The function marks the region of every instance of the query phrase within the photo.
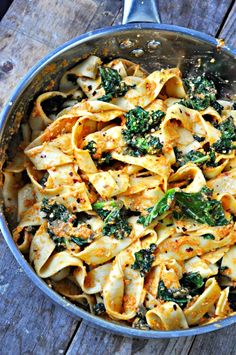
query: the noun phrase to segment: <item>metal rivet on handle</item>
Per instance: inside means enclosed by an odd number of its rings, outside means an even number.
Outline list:
[[[133,50],[132,49],[131,54],[134,55],[136,57],[140,57],[144,55],[144,50],[140,48],[138,48]]]

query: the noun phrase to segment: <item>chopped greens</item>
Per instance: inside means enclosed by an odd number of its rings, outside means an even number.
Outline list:
[[[199,151],[196,151],[192,150],[185,155],[182,155],[182,154],[175,146],[174,150],[176,157],[176,162],[177,166],[182,166],[191,161],[196,164],[198,165],[202,165],[210,159],[209,155],[207,155]]]
[[[236,146],[232,144],[236,139],[236,127],[234,124],[233,118],[230,116],[220,124],[216,127],[221,131],[221,138],[216,142],[213,145],[214,150],[219,153],[227,153],[233,149],[236,149]]]
[[[158,293],[158,297],[163,300],[167,301],[171,301],[176,303],[182,308],[183,308],[187,305],[188,301],[192,299],[192,297],[199,293],[204,284],[203,278],[201,276],[198,272],[191,272],[189,273],[185,273],[180,281],[180,287],[176,289],[174,288],[167,288],[162,280],[159,282]]]
[[[174,189],[168,190],[163,198],[156,203],[153,207],[148,209],[148,216],[139,216],[138,222],[144,225],[144,226],[148,226],[154,219],[162,215],[162,214],[170,209],[173,204],[175,209],[174,217],[180,219],[181,216],[193,219],[200,223],[207,224],[211,226],[220,226],[228,224],[229,222],[225,217],[223,208],[221,202],[213,199],[210,199],[212,195],[212,191],[206,187],[203,187],[202,190],[196,193],[188,193]]]
[[[193,78],[184,80],[184,83],[187,91],[188,97],[188,98],[180,101],[179,103],[191,109],[198,110],[204,110],[215,102],[216,102],[216,97],[217,91],[214,82],[211,80],[206,79],[205,75],[204,75]]]
[[[96,143],[96,142],[92,140],[88,142],[87,145],[86,144],[83,148],[84,150],[88,150],[91,155],[94,155],[95,154],[97,150]]]
[[[165,301],[171,301],[176,303],[182,308],[184,308],[188,302],[191,298],[191,297],[189,294],[189,290],[186,288],[181,287],[177,289],[173,288],[167,288],[162,280],[159,282],[158,291],[158,295],[157,297]]]
[[[142,305],[141,304],[138,308],[135,318],[134,322],[133,323],[133,327],[139,329],[143,330],[147,330],[150,329],[147,322],[146,317],[147,309]]]
[[[154,252],[156,248],[156,245],[152,243],[148,249],[142,249],[135,253],[134,254],[135,258],[135,262],[134,263],[131,267],[135,270],[139,270],[140,271],[140,275],[143,277],[150,271],[152,264],[155,259]]]
[[[114,200],[108,201],[99,201],[93,204],[93,208],[103,220],[104,223],[103,228],[103,234],[107,236],[112,236],[117,239],[123,239],[129,236],[131,232],[132,228],[128,222],[126,217],[127,213],[125,208],[124,208],[122,203]]]
[[[198,289],[200,289],[204,284],[203,278],[202,277],[199,272],[191,272],[189,273],[185,273],[180,281],[181,286],[189,289],[192,296],[196,294]]]
[[[126,142],[129,148],[128,148],[127,152],[129,155],[136,156],[141,156],[147,154],[152,154],[150,155],[156,154],[160,154],[162,150],[163,145],[161,143],[158,137],[151,135],[146,135],[145,137],[137,136],[132,136],[128,130],[123,130],[123,134]]]
[[[176,192],[176,190],[175,189],[171,189],[166,192],[166,193],[155,205],[147,210],[148,211],[148,215],[146,216],[140,216],[138,220],[138,223],[140,223],[144,225],[145,226],[147,226],[152,223],[152,221],[156,218],[160,216],[164,213],[169,210],[173,202]]]
[[[165,113],[159,110],[153,111],[151,113],[138,106],[131,110],[125,115],[126,121],[126,128],[122,132],[125,141],[128,147],[125,152],[127,154],[138,157],[147,154],[157,154],[161,153],[163,145],[160,141],[159,137],[147,133],[153,129],[155,130],[159,129],[162,119],[165,115]]]
[[[138,106],[137,107],[131,110],[126,114],[125,114],[127,130],[133,135],[141,134],[146,133],[152,129],[153,128],[157,130],[160,126],[162,119],[165,115],[165,113],[159,110],[153,111],[151,113]]]
[[[79,237],[72,236],[71,239],[71,241],[78,245],[78,246],[83,247],[87,246],[89,243],[88,239],[84,239]]]
[[[52,230],[48,228],[48,230],[47,231],[50,237],[53,241],[55,244],[55,250],[58,252],[60,252],[66,249],[66,239],[63,237],[59,237],[54,234]]]
[[[213,240],[215,239],[214,235],[209,233],[205,233],[207,234],[203,234],[202,236],[204,239]]]
[[[200,223],[207,224],[211,226],[220,226],[228,224],[229,222],[225,217],[223,208],[221,202],[213,199],[211,201],[210,197],[212,194],[210,189],[204,187],[201,191],[196,193],[176,192],[175,199],[175,206],[178,212],[181,212],[183,216],[193,219]]]
[[[101,101],[109,102],[113,97],[121,97],[125,95],[128,90],[132,87],[121,81],[122,79],[120,75],[117,70],[107,67],[100,67],[101,84],[105,91],[105,95],[104,95],[98,99]]]
[[[47,219],[49,223],[53,222],[57,220],[64,221],[62,222],[67,222],[72,216],[65,206],[61,204],[59,204],[46,198],[44,198],[42,202],[41,211],[42,212],[44,213],[44,217],[43,218]]]
[[[95,315],[101,315],[105,313],[106,311],[104,303],[100,302],[94,305],[93,306],[93,310]]]

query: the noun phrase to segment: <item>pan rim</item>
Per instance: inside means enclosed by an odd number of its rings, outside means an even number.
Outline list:
[[[17,247],[13,239],[5,218],[2,203],[0,209],[0,228],[4,238],[8,246],[18,263],[27,275],[39,289],[55,303],[61,306],[72,315],[78,318],[82,318],[87,322],[97,327],[125,336],[140,338],[154,339],[163,338],[170,338],[203,334],[217,330],[232,324],[236,322],[236,315],[232,315],[228,317],[207,325],[199,326],[185,330],[162,331],[150,330],[146,331],[120,325],[103,319],[93,315],[65,299],[49,287],[36,273],[24,257]],[[183,34],[187,36],[196,38],[216,46],[218,45],[217,40],[213,37],[201,32],[183,27],[171,25],[148,23],[134,23],[131,24],[107,27],[88,32],[77,37],[61,45],[49,53],[31,68],[19,83],[11,95],[7,103],[4,107],[0,116],[0,139],[2,139],[2,135],[6,123],[11,113],[13,107],[19,96],[23,92],[33,79],[48,63],[59,55],[68,50],[83,43],[92,38],[96,38],[102,36],[127,30],[148,29],[163,31],[168,31]],[[224,45],[221,49],[236,58],[236,51]]]

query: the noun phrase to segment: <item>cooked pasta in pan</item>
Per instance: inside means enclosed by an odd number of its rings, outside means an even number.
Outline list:
[[[236,229],[235,225],[236,207],[236,104],[218,99],[215,83],[206,75],[182,79],[179,68],[165,69],[149,74],[138,65],[124,59],[116,59],[105,65],[97,56],[90,56],[62,76],[58,91],[46,92],[38,96],[28,121],[21,124],[22,141],[15,158],[5,163],[3,189],[6,211],[18,222],[13,234],[15,242],[41,278],[45,279],[48,285],[65,297],[99,316],[124,323],[140,329],[168,330],[183,329],[208,323],[228,316],[236,310]]]

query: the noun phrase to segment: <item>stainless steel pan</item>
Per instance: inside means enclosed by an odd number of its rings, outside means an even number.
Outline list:
[[[149,71],[161,68],[179,66],[183,73],[205,70],[224,84],[221,94],[228,99],[236,92],[236,72],[235,67],[236,52],[225,46],[219,48],[217,40],[203,33],[181,27],[161,24],[156,0],[124,0],[123,25],[105,28],[93,31],[80,36],[64,44],[42,59],[25,77],[17,87],[2,113],[0,120],[0,138],[1,162],[4,162],[4,154],[7,145],[11,142],[9,154],[13,154],[18,140],[17,133],[12,137],[12,127],[15,131],[19,127],[20,121],[23,117],[27,117],[30,107],[30,102],[50,83],[55,82],[53,89],[57,89],[57,84],[63,72],[85,57],[92,53],[109,60],[115,57],[123,57],[138,62]],[[96,326],[124,335],[129,336],[148,338],[164,338],[195,335],[209,332],[226,326],[236,322],[236,316],[232,316],[220,321],[205,326],[192,328],[187,330],[165,331],[143,331],[109,322],[92,315],[64,299],[47,286],[45,282],[39,278],[31,267],[26,261],[15,245],[1,206],[0,215],[0,226],[4,237],[8,245],[19,264],[34,283],[38,287],[55,302],[63,307],[75,316],[82,318]]]

